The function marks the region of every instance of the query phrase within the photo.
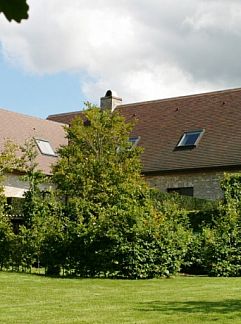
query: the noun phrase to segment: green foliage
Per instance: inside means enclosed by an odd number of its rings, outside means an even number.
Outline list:
[[[47,189],[48,180],[38,168],[36,161],[37,153],[34,139],[29,139],[21,148],[21,154],[22,171],[24,171],[24,176],[21,177],[22,180],[27,182],[29,186],[29,190],[25,194],[25,198],[21,207],[24,216],[23,219],[23,225],[20,227],[19,232],[14,241],[14,249],[16,253],[13,256],[12,264],[15,268],[30,269],[34,263],[40,265],[40,264],[46,267],[48,274],[55,266],[59,269],[60,258],[57,251],[62,251],[62,245],[60,248],[59,238],[63,233],[60,219],[62,214],[60,204],[51,190],[51,188]]]
[[[158,210],[154,205],[150,190],[144,182],[140,174],[141,169],[140,158],[141,149],[137,147],[132,147],[128,140],[132,125],[125,122],[123,118],[116,113],[101,110],[88,104],[88,109],[84,111],[82,117],[74,120],[71,126],[66,129],[69,145],[60,149],[59,153],[60,158],[53,170],[54,172],[53,178],[57,186],[58,191],[65,199],[65,213],[71,224],[69,228],[69,240],[67,245],[68,257],[68,269],[75,269],[74,273],[83,276],[100,276],[134,278],[146,278],[155,276],[175,274],[179,269],[187,246],[188,236],[183,224],[176,212],[176,207],[172,204],[170,216],[166,209]]]
[[[71,260],[77,263],[69,268],[76,268],[75,274],[82,276],[99,276],[125,278],[149,278],[157,276],[169,276],[177,273],[180,269],[182,261],[187,250],[188,243],[190,239],[190,232],[185,229],[183,216],[172,209],[172,213],[163,214],[157,213],[147,205],[141,207],[135,206],[130,206],[124,210],[114,206],[105,211],[97,218],[92,218],[88,225],[75,227],[75,235],[71,235],[71,240],[70,250],[73,254]]]
[[[0,213],[0,269],[4,268],[3,267],[7,268],[9,265],[11,260],[11,256],[13,243],[14,235],[12,229],[11,223],[8,217],[6,216],[1,212]]]
[[[31,271],[32,266],[37,260],[38,235],[36,235],[37,233],[33,230],[29,228],[26,228],[24,225],[19,227],[19,233],[15,235],[12,248],[12,252],[11,265],[13,269],[18,270],[27,271]]]
[[[62,207],[51,192],[48,197],[44,199],[40,214],[35,217],[34,224],[34,228],[37,233],[38,237],[39,247],[39,255],[38,255],[40,264],[46,268],[46,273],[49,275],[59,275],[61,267],[65,268],[67,235],[68,221],[62,214]]]
[[[24,214],[23,213],[24,199],[22,198],[15,197],[11,197],[11,203],[10,205],[6,204],[8,205],[5,204],[5,211],[10,218],[21,217],[23,217]]]
[[[241,175],[226,175],[222,185],[224,196],[223,202],[212,202],[162,193],[149,189],[140,174],[141,169],[140,158],[141,151],[137,146],[132,147],[128,140],[132,126],[116,113],[101,110],[88,104],[88,109],[83,112],[82,118],[76,119],[66,131],[69,145],[59,150],[59,160],[53,168],[53,178],[55,189],[47,188],[49,179],[40,172],[36,163],[37,154],[34,140],[28,141],[20,148],[22,155],[16,159],[16,152],[19,148],[11,143],[7,144],[0,156],[0,180],[4,178],[5,173],[17,169],[25,173],[23,179],[29,183],[29,190],[26,194],[23,206],[24,224],[20,227],[18,235],[14,235],[11,224],[5,214],[5,197],[0,193],[0,267],[6,267],[10,265],[15,269],[30,270],[33,264],[44,267],[47,275],[59,275],[62,268],[66,274],[88,277],[131,278],[149,278],[174,275],[181,270],[190,273],[217,276],[241,276]]]
[[[32,139],[27,140],[21,148],[22,172],[23,170],[24,174],[20,179],[28,183],[29,189],[25,193],[24,198],[24,202],[22,206],[23,216],[24,214],[24,220],[23,218],[24,223],[27,227],[31,228],[32,224],[32,220],[35,215],[39,213],[39,211],[42,207],[43,197],[43,188],[42,191],[40,187],[43,183],[46,186],[48,180],[46,176],[38,169],[38,165],[36,161],[37,151],[34,139],[30,138]]]
[[[219,208],[219,214],[216,218],[213,226],[204,228],[202,232],[204,242],[202,252],[203,263],[209,275],[220,276],[241,276],[241,201],[241,178],[240,174],[226,174],[221,185],[224,193],[224,198],[222,203]]]
[[[93,215],[98,215],[99,211],[109,205],[115,205],[121,196],[123,202],[131,200],[141,193],[143,184],[140,178],[140,149],[135,146],[132,150],[128,141],[131,125],[125,123],[123,118],[116,113],[112,114],[107,111],[100,111],[98,108],[88,105],[89,109],[83,113],[83,118],[78,118],[74,120],[70,128],[66,129],[69,145],[60,149],[59,154],[61,158],[54,168],[54,174],[53,178],[61,194],[65,196],[68,213],[73,214],[73,218],[78,214],[83,216],[86,221]]]
[[[0,12],[2,12],[9,21],[14,20],[19,23],[23,19],[27,19],[28,17],[28,13],[29,7],[26,1],[27,0],[0,0]]]
[[[194,232],[197,232],[202,231],[203,228],[208,226],[209,227],[213,228],[215,225],[217,220],[220,216],[220,212],[218,208],[213,208],[215,209],[196,211],[188,211],[188,217],[190,225]]]
[[[188,211],[194,212],[200,212],[198,211],[204,212],[208,212],[211,210],[217,209],[218,205],[219,202],[217,201],[208,200],[199,198],[186,196],[177,194],[178,193],[167,193],[154,189],[152,189],[152,198],[157,201],[161,203],[166,200],[174,202],[178,208],[184,209]]]
[[[35,198],[35,209],[31,219],[31,222],[21,226],[15,242],[18,251],[14,260],[14,265],[22,268],[31,269],[32,265],[35,264],[46,268],[46,273],[58,275],[60,271],[60,267],[64,267],[66,255],[65,247],[65,236],[66,222],[62,216],[60,203],[55,199],[53,192],[49,192],[48,195],[42,196],[42,199],[36,200]]]
[[[177,194],[172,194],[164,193],[154,190],[152,192],[152,196],[160,207],[168,205],[172,206],[172,210],[167,210],[166,213],[170,217],[173,213],[175,216],[171,218],[170,225],[174,225],[180,217],[178,217],[177,213],[182,214],[185,216],[182,223],[182,230],[185,229],[185,233],[190,235],[188,237],[188,242],[185,247],[186,251],[184,259],[182,259],[181,270],[183,272],[191,274],[206,274],[210,273],[210,270],[208,258],[208,252],[206,248],[208,238],[207,234],[216,226],[216,222],[220,217],[219,202],[215,202],[202,199],[192,198],[194,197],[181,196]],[[185,235],[180,235],[176,239],[179,240],[180,245],[183,237],[185,243]],[[170,242],[175,241],[175,239],[175,238],[170,238]]]

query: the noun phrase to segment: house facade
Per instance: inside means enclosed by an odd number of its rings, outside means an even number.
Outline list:
[[[224,172],[239,172],[241,168],[241,88],[187,96],[143,102],[128,104],[122,104],[122,99],[109,90],[101,100],[101,109],[110,109],[119,113],[128,121],[134,121],[135,125],[130,140],[135,141],[145,149],[142,155],[143,174],[151,186],[166,192],[177,192],[181,194],[208,199],[217,199],[223,196],[220,185]],[[74,117],[81,115],[81,111],[59,114],[49,116],[47,120],[70,124]]]
[[[122,115],[127,122],[134,121],[135,125],[130,136],[130,141],[145,148],[142,154],[142,173],[151,186],[165,192],[177,192],[181,194],[208,199],[217,199],[223,196],[220,183],[225,172],[241,172],[241,88],[173,98],[127,104],[123,104],[122,99],[108,89],[105,96],[101,98],[101,109],[109,109]],[[27,139],[34,138],[38,152],[37,161],[39,167],[46,175],[51,174],[51,165],[57,161],[56,153],[59,147],[67,144],[64,127],[70,124],[75,117],[83,115],[81,111],[51,115],[46,120],[0,109],[1,132],[0,141],[0,147],[3,147],[5,141],[9,139],[22,146]],[[7,197],[22,197],[28,188],[28,184],[21,181],[18,174],[14,173],[5,178],[5,193]]]

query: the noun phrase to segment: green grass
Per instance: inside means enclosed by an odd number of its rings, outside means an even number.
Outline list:
[[[140,323],[177,323],[181,324],[198,323],[241,323],[241,278],[180,277],[169,279],[138,280],[134,281],[126,280],[84,279],[62,279],[50,278],[34,275],[0,272],[0,323],[101,323],[105,324]]]

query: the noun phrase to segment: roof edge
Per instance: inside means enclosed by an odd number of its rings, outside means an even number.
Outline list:
[[[115,108],[123,108],[128,107],[134,105],[147,105],[153,103],[161,102],[166,101],[183,99],[197,97],[206,96],[224,93],[235,92],[241,91],[241,87],[237,88],[233,88],[221,90],[204,92],[202,93],[193,94],[174,97],[165,98],[152,100],[143,101],[131,103],[119,105]]]
[[[142,101],[138,102],[124,104],[118,105],[117,104],[116,109],[123,108],[136,105],[147,105],[153,103],[163,102],[173,100],[180,100],[188,98],[200,97],[205,96],[209,96],[217,94],[241,91],[241,87],[237,88],[233,88],[220,90],[204,92],[195,94],[184,95],[182,96],[171,97],[159,99]],[[49,120],[53,121],[51,118],[63,116],[76,115],[80,114],[81,113],[85,111],[83,110],[78,110],[76,111],[59,113],[55,114],[48,115],[46,119]]]
[[[60,113],[48,115],[46,119],[54,117],[62,116],[66,116],[76,114],[82,113],[84,110],[80,111],[82,110],[77,110],[79,111],[74,111],[70,112]]]
[[[50,120],[36,116],[26,114],[26,113],[17,112],[15,111],[9,110],[5,108],[0,107],[0,111],[3,111],[10,114],[13,114],[24,117],[29,119],[33,119],[38,120],[42,122],[49,122],[57,124],[62,124],[63,126],[67,125],[65,123],[53,121],[54,120]]]
[[[220,166],[222,165],[214,166],[199,167],[195,168],[196,167],[191,168],[175,169],[158,170],[152,171],[148,171],[142,170],[142,172],[141,173],[146,176],[154,176],[166,174],[179,173],[188,173],[192,172],[195,173],[199,172],[203,172],[208,171],[206,172],[219,171],[224,171],[222,172],[229,171],[240,171],[241,169],[241,164],[237,164],[233,165],[228,165]]]

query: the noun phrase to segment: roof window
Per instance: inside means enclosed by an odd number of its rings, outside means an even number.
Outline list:
[[[130,147],[130,149],[137,145],[138,141],[139,143],[140,137],[141,136],[136,136],[138,137],[130,137],[128,141],[129,141]]]
[[[179,142],[177,145],[177,147],[190,147],[188,148],[196,147],[204,132],[204,130],[198,130],[196,131],[184,132],[184,133]]]
[[[39,139],[36,139],[36,142],[39,149],[42,154],[52,156],[56,156],[56,154],[48,141]]]

